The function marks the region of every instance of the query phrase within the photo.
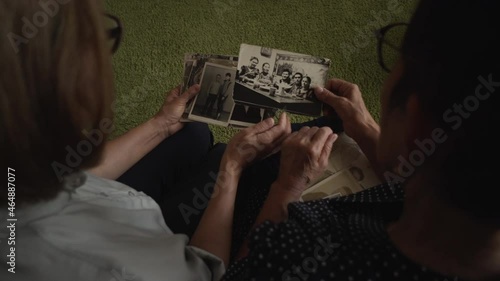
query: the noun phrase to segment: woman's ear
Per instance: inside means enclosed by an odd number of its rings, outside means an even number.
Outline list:
[[[405,128],[404,137],[405,144],[411,152],[414,147],[417,140],[421,141],[424,139],[432,137],[432,132],[435,128],[435,124],[430,118],[428,109],[424,108],[417,94],[411,94],[407,100],[405,108],[406,114],[406,124]]]

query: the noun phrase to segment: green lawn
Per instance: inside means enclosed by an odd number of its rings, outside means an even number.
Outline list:
[[[386,75],[377,64],[376,41],[372,31],[391,22],[408,21],[417,1],[379,0],[366,1],[358,0],[264,1],[224,0],[164,0],[106,0],[107,11],[121,18],[124,26],[124,37],[120,48],[114,57],[114,63],[117,97],[115,108],[116,130],[112,137],[119,135],[149,118],[158,110],[164,99],[164,93],[181,82],[184,52],[193,52],[238,55],[240,43],[265,46],[329,58],[333,61],[329,75],[357,83],[362,91],[369,110],[378,118],[380,88]],[[235,130],[212,126],[217,141],[226,142]],[[307,120],[300,116],[293,116],[294,121]]]

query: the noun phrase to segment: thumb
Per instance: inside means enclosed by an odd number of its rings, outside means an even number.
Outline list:
[[[343,97],[336,95],[325,88],[321,87],[315,87],[314,90],[316,97],[321,101],[329,105],[335,109],[335,108],[339,106],[339,103],[343,102]]]
[[[180,95],[180,98],[186,102],[190,100],[196,95],[198,94],[200,90],[200,86],[199,84],[195,84],[187,89],[184,93]]]
[[[324,144],[320,157],[320,162],[328,163],[328,160],[332,150],[334,142],[338,139],[338,135],[336,134],[330,134]]]
[[[249,131],[254,134],[258,134],[268,130],[274,126],[274,119],[272,118],[268,118],[251,127],[249,127]]]

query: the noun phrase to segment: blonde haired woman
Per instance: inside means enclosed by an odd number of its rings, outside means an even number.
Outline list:
[[[116,51],[119,27],[107,32],[104,22],[111,19],[103,13],[102,1],[25,0],[19,1],[1,0],[0,5],[0,34],[8,36],[0,41],[0,150],[2,167],[8,169],[10,182],[6,190],[2,191],[0,218],[4,223],[9,218],[15,227],[8,236],[16,238],[8,242],[0,235],[1,262],[9,268],[0,272],[0,280],[60,280],[216,280],[220,278],[229,259],[234,202],[239,176],[249,163],[275,150],[290,129],[289,121],[284,115],[276,126],[270,118],[236,135],[228,145],[213,147],[206,125],[183,125],[179,120],[187,101],[199,92],[199,86],[195,85],[182,94],[176,89],[171,91],[158,113],[145,123],[112,141],[105,141],[113,126],[111,106],[114,96],[110,51]],[[199,164],[187,176],[201,179],[195,174],[210,171],[213,178],[204,182],[216,188],[189,242],[187,235],[177,235],[167,226],[158,202],[176,191],[159,193],[157,200],[125,184],[134,181],[131,170],[148,170],[141,176],[147,180],[151,175],[147,165],[144,161],[155,157],[170,160],[172,169],[183,168],[185,161]],[[252,151],[252,158],[239,152],[241,145]],[[211,171],[203,167],[214,163],[220,168]],[[196,139],[178,146],[185,139]],[[178,176],[175,171],[162,171]],[[193,153],[186,157],[181,152]],[[177,150],[178,155],[168,155]]]

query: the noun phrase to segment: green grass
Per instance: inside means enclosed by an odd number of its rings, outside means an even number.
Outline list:
[[[130,0],[106,0],[107,11],[119,17],[124,24],[124,37],[120,48],[113,58],[117,96],[114,110],[116,129],[112,137],[122,134],[155,114],[163,102],[165,93],[180,83],[182,78],[184,53],[193,52],[238,55],[240,43],[265,46],[328,58],[332,60],[330,76],[352,81],[359,85],[370,112],[378,119],[380,89],[386,75],[377,63],[376,40],[371,31],[392,22],[408,21],[417,1],[397,0],[322,0],[300,1],[296,0],[276,1],[223,0],[148,0],[144,1]],[[236,131],[211,125],[217,141],[226,142]],[[302,116],[292,116],[295,122],[309,119]]]

